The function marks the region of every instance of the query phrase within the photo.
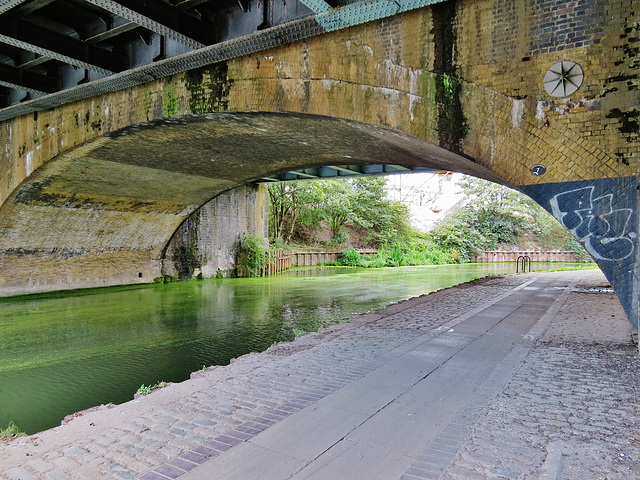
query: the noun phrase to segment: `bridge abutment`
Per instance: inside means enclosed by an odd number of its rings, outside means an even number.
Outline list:
[[[350,5],[323,16],[309,17],[230,41],[211,45],[173,63],[172,71],[134,81],[131,75],[126,87],[95,90],[78,86],[85,94],[50,108],[47,96],[23,105],[31,113],[4,117],[0,132],[4,148],[0,153],[0,240],[0,293],[150,281],[161,273],[168,242],[184,220],[213,197],[276,173],[322,166],[394,165],[463,172],[521,189],[538,200],[588,248],[613,285],[633,325],[637,325],[639,296],[638,207],[640,80],[638,42],[640,12],[630,0],[540,1],[458,0],[373,18],[358,15],[376,2]],[[583,72],[570,90],[550,91],[544,79],[565,62]],[[202,238],[202,212],[199,225],[178,234]],[[198,57],[200,63],[177,70],[178,61]]]
[[[219,276],[228,276],[236,269],[236,256],[243,233],[263,237],[268,244],[268,193],[265,185],[245,185],[224,193],[209,201],[190,216],[176,231],[168,245],[163,258],[162,274],[184,279],[200,274],[204,278]]]

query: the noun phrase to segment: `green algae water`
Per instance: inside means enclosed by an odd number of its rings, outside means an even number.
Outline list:
[[[488,275],[514,272],[515,264],[465,264],[459,265],[372,269],[324,268],[293,270],[268,278],[205,280],[128,289],[96,289],[89,295],[66,294],[58,298],[26,298],[0,303],[0,431],[12,420],[23,432],[32,433],[58,425],[64,416],[96,405],[129,401],[139,387],[160,381],[177,382],[188,379],[190,372],[212,365],[226,365],[233,358],[249,352],[263,351],[275,342],[293,340],[294,329],[310,331],[389,304]],[[534,269],[548,269],[550,264],[533,265]]]

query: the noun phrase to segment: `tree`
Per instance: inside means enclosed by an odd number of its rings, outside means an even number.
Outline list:
[[[535,241],[544,245],[566,248],[574,252],[580,258],[583,254],[571,235],[547,212],[526,195],[502,185],[472,177],[465,177],[458,183],[468,196],[465,205],[444,219],[431,233],[433,240],[446,247],[458,251],[465,258],[469,259],[474,255],[492,249],[504,244],[516,243],[519,239],[529,236]]]
[[[270,184],[268,189],[270,202],[270,237],[273,243],[289,243],[298,225],[312,225],[322,220],[320,207],[323,197],[323,192],[315,182],[297,182]]]
[[[330,229],[334,243],[342,243],[344,236],[344,227],[349,224],[361,226],[369,231],[369,241],[377,245],[390,242],[405,234],[409,229],[408,211],[406,207],[396,202],[386,199],[384,188],[387,179],[383,177],[362,177],[353,179],[309,181],[269,185],[270,205],[270,237],[274,243],[281,241],[288,244],[298,227],[320,224],[324,220]]]

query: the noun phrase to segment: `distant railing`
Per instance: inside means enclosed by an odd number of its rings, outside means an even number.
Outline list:
[[[286,270],[293,266],[314,266],[325,263],[334,262],[341,258],[343,249],[333,249],[305,248],[304,249],[284,250],[271,250],[267,252],[263,268],[259,271],[259,276],[266,276]],[[249,277],[254,275],[248,269],[241,267],[237,267],[236,272],[238,277]],[[357,252],[364,256],[369,256],[377,253],[378,249],[356,249]]]
[[[515,262],[520,256],[528,256],[532,262],[580,262],[584,260],[578,258],[571,252],[559,250],[553,251],[539,251],[531,250],[509,251],[500,251],[497,250],[484,252],[473,259],[474,262]]]
[[[313,266],[325,263],[334,262],[338,260],[342,257],[342,252],[345,249],[331,248],[324,249],[318,248],[305,248],[301,249],[295,249],[291,251],[293,266]],[[376,249],[355,249],[359,254],[364,256],[368,256],[376,254],[379,251]]]
[[[516,273],[520,273],[520,271],[524,274],[527,270],[528,267],[528,272],[531,272],[531,258],[528,256],[519,256],[516,262]]]

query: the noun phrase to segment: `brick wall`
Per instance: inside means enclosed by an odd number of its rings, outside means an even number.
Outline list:
[[[640,12],[631,0],[512,0],[458,0],[325,34],[123,90],[3,122],[0,131],[3,148],[0,154],[0,251],[16,285],[28,279],[20,255],[28,251],[34,266],[42,259],[42,276],[54,276],[46,252],[68,249],[85,253],[66,260],[63,283],[76,286],[98,281],[104,269],[107,282],[129,281],[141,269],[134,261],[120,276],[97,260],[122,251],[123,266],[129,257],[145,258],[150,268],[158,263],[173,232],[194,211],[212,197],[266,173],[315,165],[340,164],[362,151],[356,162],[382,162],[366,145],[384,136],[387,154],[400,164],[429,166],[473,174],[521,188],[549,207],[557,195],[576,190],[569,182],[592,182],[583,185],[601,189],[593,201],[610,193],[632,210],[625,225],[603,219],[609,212],[579,213],[593,218],[592,237],[633,239],[632,261],[608,269],[610,279],[624,278],[622,289],[638,292],[637,239],[638,114],[640,107],[638,39]],[[262,112],[310,115],[319,124],[326,117],[349,120],[353,132],[359,128],[366,142],[355,152],[358,136],[346,137],[345,128],[337,123],[335,130],[303,130],[306,117],[294,117],[307,138],[280,137],[287,119],[276,115],[255,128],[236,117],[215,117],[220,112]],[[559,60],[576,61],[585,72],[582,86],[566,98],[549,97],[541,82],[546,71]],[[286,155],[304,143],[326,144],[329,151]],[[86,276],[79,265],[94,258],[95,271]],[[538,177],[530,171],[535,164],[545,165],[546,173]],[[208,128],[208,123],[225,123],[227,130]],[[183,115],[198,114],[198,121],[188,124]],[[618,225],[618,231],[603,231],[605,223]],[[285,154],[253,158],[278,149]],[[234,144],[254,153],[243,157]],[[638,309],[629,303],[628,314]]]

